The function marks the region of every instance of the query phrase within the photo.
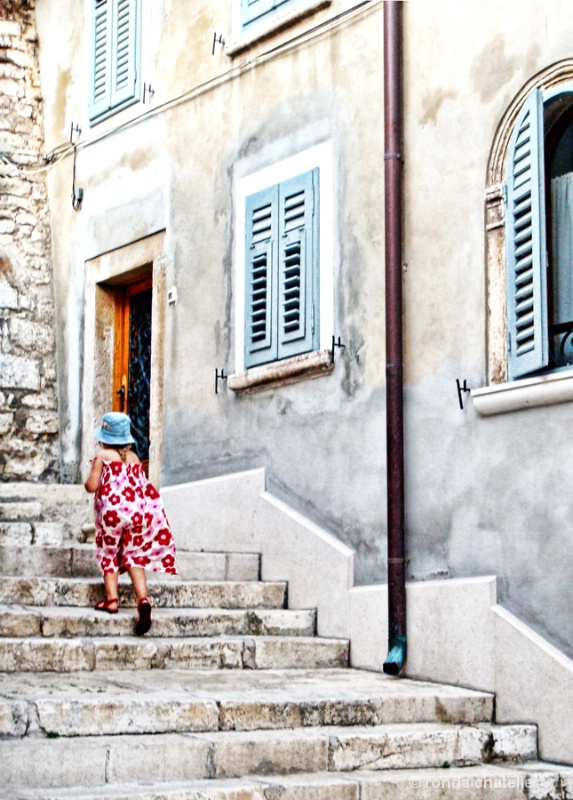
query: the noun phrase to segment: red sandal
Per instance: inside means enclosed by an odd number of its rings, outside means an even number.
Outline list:
[[[119,601],[118,598],[113,598],[109,599],[105,598],[100,601],[94,606],[95,610],[104,611],[110,614],[115,614],[119,611],[117,606]],[[115,605],[115,608],[111,608],[110,605]]]
[[[148,632],[151,626],[151,605],[147,598],[142,598],[138,603],[137,607],[139,616],[136,624],[135,631],[136,635],[141,636]]]

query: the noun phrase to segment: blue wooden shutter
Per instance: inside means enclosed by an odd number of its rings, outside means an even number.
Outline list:
[[[137,0],[115,0],[116,4],[113,28],[113,38],[111,80],[111,107],[113,108],[135,98],[137,87],[137,56],[138,37],[137,33],[139,22],[137,12]]]
[[[278,212],[278,187],[276,186],[249,196],[246,201],[246,287],[245,328],[245,368],[277,359],[276,317],[274,312],[276,289],[276,259]]]
[[[92,31],[92,66],[90,100],[90,121],[109,109],[111,88],[110,79],[111,72],[112,34],[112,0],[96,0],[93,8],[94,12]]]
[[[516,122],[509,149],[507,172],[506,242],[508,335],[508,378],[514,379],[540,369],[548,364],[547,295],[547,254],[546,249],[543,108],[541,92],[534,90],[528,97]]]
[[[272,11],[279,6],[292,2],[292,0],[241,0],[241,22],[244,27],[262,16]]]
[[[315,334],[319,328],[315,316],[315,297],[317,292],[318,236],[318,168],[282,183],[279,188],[279,207],[278,300],[277,313],[278,335],[278,358],[284,358],[310,351],[315,347]]]
[[[241,0],[241,21],[243,26],[247,25],[273,9],[274,4],[273,0]]]

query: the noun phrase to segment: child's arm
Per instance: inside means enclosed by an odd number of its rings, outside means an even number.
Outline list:
[[[93,460],[90,472],[84,484],[86,491],[90,493],[95,493],[98,488],[104,463],[102,459],[96,456]]]

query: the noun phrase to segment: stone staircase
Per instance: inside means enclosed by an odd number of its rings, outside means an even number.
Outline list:
[[[573,768],[538,762],[536,727],[527,724],[495,725],[493,695],[454,687],[393,678],[349,668],[349,643],[341,640],[317,638],[315,611],[289,609],[286,583],[260,581],[260,557],[254,553],[179,553],[180,576],[150,578],[149,592],[154,608],[152,629],[145,638],[134,637],[135,601],[128,581],[121,580],[120,611],[116,616],[95,612],[92,605],[102,596],[102,583],[92,546],[68,540],[48,544],[18,543],[13,529],[0,548],[0,796],[4,800],[313,800],[377,800],[384,798],[573,798]]]

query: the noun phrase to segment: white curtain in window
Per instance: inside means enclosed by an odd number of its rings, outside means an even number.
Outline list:
[[[552,205],[552,241],[553,263],[553,299],[554,323],[568,322],[573,320],[573,173],[569,173],[551,180]]]

